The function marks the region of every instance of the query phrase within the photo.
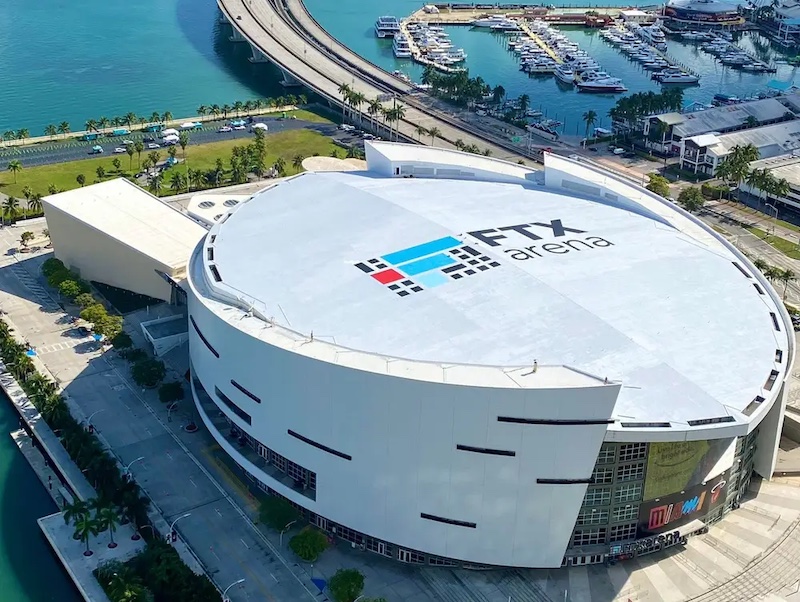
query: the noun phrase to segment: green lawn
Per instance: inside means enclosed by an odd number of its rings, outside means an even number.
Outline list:
[[[84,174],[87,185],[97,181],[96,167],[101,166],[107,171],[104,179],[129,175],[138,171],[138,160],[135,154],[129,170],[130,158],[126,155],[108,155],[77,161],[27,168],[23,167],[14,181],[14,174],[8,171],[0,171],[0,193],[21,198],[23,187],[30,186],[33,192],[47,195],[49,186],[53,184],[59,189],[68,190],[80,187],[76,179],[78,174]],[[301,129],[267,135],[267,165],[272,165],[280,155],[286,163],[286,175],[291,175],[299,171],[292,166],[295,155],[311,156],[316,154],[328,157],[337,148],[341,157],[345,152],[328,138],[314,131]],[[187,147],[186,151],[188,166],[193,169],[210,170],[215,167],[216,158],[221,158],[227,167],[233,146],[248,144],[253,138],[229,140]],[[170,170],[165,173],[164,195],[168,193]],[[117,173],[112,162],[115,157],[121,160],[121,171]],[[158,149],[161,160],[167,157],[167,149]],[[142,159],[147,158],[149,151],[142,152]],[[186,169],[182,162],[175,169]],[[183,157],[179,146],[177,158]]]
[[[800,259],[800,250],[797,243],[785,239],[780,237],[769,235],[766,231],[753,227],[747,227],[748,231],[762,239],[775,248],[789,257],[795,259]]]

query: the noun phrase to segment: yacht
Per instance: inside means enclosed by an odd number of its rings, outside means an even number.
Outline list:
[[[412,58],[412,51],[408,39],[401,33],[394,34],[393,47],[393,51],[396,58]]]
[[[576,83],[580,92],[601,93],[614,93],[628,91],[619,78],[613,78],[602,72],[589,72],[578,81]]]
[[[565,63],[557,67],[554,73],[555,77],[560,81],[566,84],[573,85],[575,80],[575,73],[571,66]]]
[[[503,19],[492,25],[489,27],[494,31],[514,31],[519,30],[519,25],[515,21],[508,19]]]
[[[697,84],[699,81],[699,77],[689,73],[681,72],[683,73],[670,73],[658,78],[662,84]]]
[[[486,17],[477,19],[471,22],[471,26],[476,27],[491,28],[495,25],[511,22],[514,23],[507,16],[503,15],[492,15]]]
[[[666,50],[667,47],[665,35],[658,25],[652,25],[650,26],[642,27],[638,30],[640,37],[651,44],[656,48],[660,50]]]
[[[398,19],[393,16],[380,16],[375,23],[375,31],[378,38],[392,37],[400,31],[400,25]]]

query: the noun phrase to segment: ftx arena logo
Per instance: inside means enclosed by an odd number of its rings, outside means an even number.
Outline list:
[[[357,268],[397,295],[403,297],[456,280],[484,272],[502,265],[499,260],[475,248],[479,245],[496,248],[506,246],[506,241],[515,239],[527,246],[518,246],[501,249],[507,257],[515,261],[522,261],[578,251],[610,247],[614,244],[598,236],[583,236],[587,231],[564,226],[561,219],[548,222],[536,222],[468,232],[469,236],[477,241],[477,245],[469,245],[454,237],[450,236],[427,242],[355,264]]]

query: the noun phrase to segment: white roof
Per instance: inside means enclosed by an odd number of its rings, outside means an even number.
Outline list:
[[[217,222],[227,213],[237,206],[250,198],[250,195],[225,194],[209,194],[205,193],[192,196],[186,208],[188,214],[194,218],[210,227]]]
[[[169,128],[162,131],[162,136],[177,135],[179,134],[178,130],[177,130],[173,128]]]
[[[734,146],[752,144],[758,149],[761,158],[768,158],[787,153],[800,149],[800,119],[793,120],[756,128],[743,130],[720,135],[717,142],[706,149],[718,157],[727,155]]]
[[[737,4],[733,2],[728,2],[717,0],[670,0],[666,3],[668,8],[674,8],[704,13],[714,14],[730,12],[737,12]]]
[[[719,143],[719,137],[717,134],[707,133],[691,137],[684,139],[687,141],[691,141],[699,147],[707,147]]]
[[[119,178],[46,197],[42,200],[46,212],[51,207],[68,214],[72,217],[167,266],[178,268],[186,265],[192,251],[206,231],[188,217],[124,178]]]
[[[258,194],[213,228],[215,270],[221,280],[208,304],[223,316],[232,316],[219,301],[235,296],[289,330],[375,355],[378,365],[386,365],[385,356],[435,363],[481,366],[566,366],[623,384],[614,414],[623,421],[654,422],[717,418],[744,410],[760,392],[774,365],[776,348],[787,348],[785,333],[775,331],[770,314],[777,311],[770,297],[758,293],[746,272],[746,261],[693,221],[655,201],[655,211],[628,201],[592,201],[538,185],[455,180],[386,178],[373,173],[328,173],[306,173]],[[253,328],[265,338],[279,329]],[[233,327],[250,328],[238,320],[231,317]],[[671,215],[675,228],[658,213]],[[402,154],[383,145],[380,152]],[[407,147],[423,154],[428,149]]]
[[[740,129],[744,126],[749,117],[753,117],[760,123],[781,119],[789,109],[776,98],[770,98],[746,102],[706,109],[680,115],[681,119],[677,121],[673,129],[673,134],[684,138],[714,131],[722,132],[727,130]],[[675,115],[673,112],[666,115]],[[666,117],[663,115],[658,118]]]

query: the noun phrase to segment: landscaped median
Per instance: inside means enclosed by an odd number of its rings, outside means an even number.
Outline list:
[[[763,240],[787,256],[793,259],[800,259],[800,248],[799,244],[783,238],[769,234],[769,233],[759,228],[752,226],[744,226],[747,230],[759,238]]]
[[[78,501],[65,508],[65,520],[74,523],[76,537],[86,542],[88,554],[90,536],[109,529],[110,542],[117,524],[131,524],[139,531],[146,525],[151,528],[142,534],[147,541],[147,549],[124,565],[99,568],[95,574],[112,602],[211,602],[221,600],[218,590],[207,577],[195,575],[182,561],[173,547],[156,538],[148,518],[149,501],[135,482],[123,474],[117,461],[98,440],[91,425],[82,424],[72,416],[57,384],[39,373],[29,353],[31,348],[16,339],[7,322],[0,319],[0,358],[50,428],[59,434],[59,440],[77,466],[95,486],[97,497],[88,504]],[[99,324],[109,321],[114,340],[125,346],[130,339],[119,330],[116,321],[103,309],[104,317],[97,308]],[[46,270],[51,276],[64,267],[56,259],[45,261]],[[153,375],[152,371],[146,371],[148,383]],[[93,297],[84,291],[86,303]],[[102,307],[97,301],[88,307]]]

